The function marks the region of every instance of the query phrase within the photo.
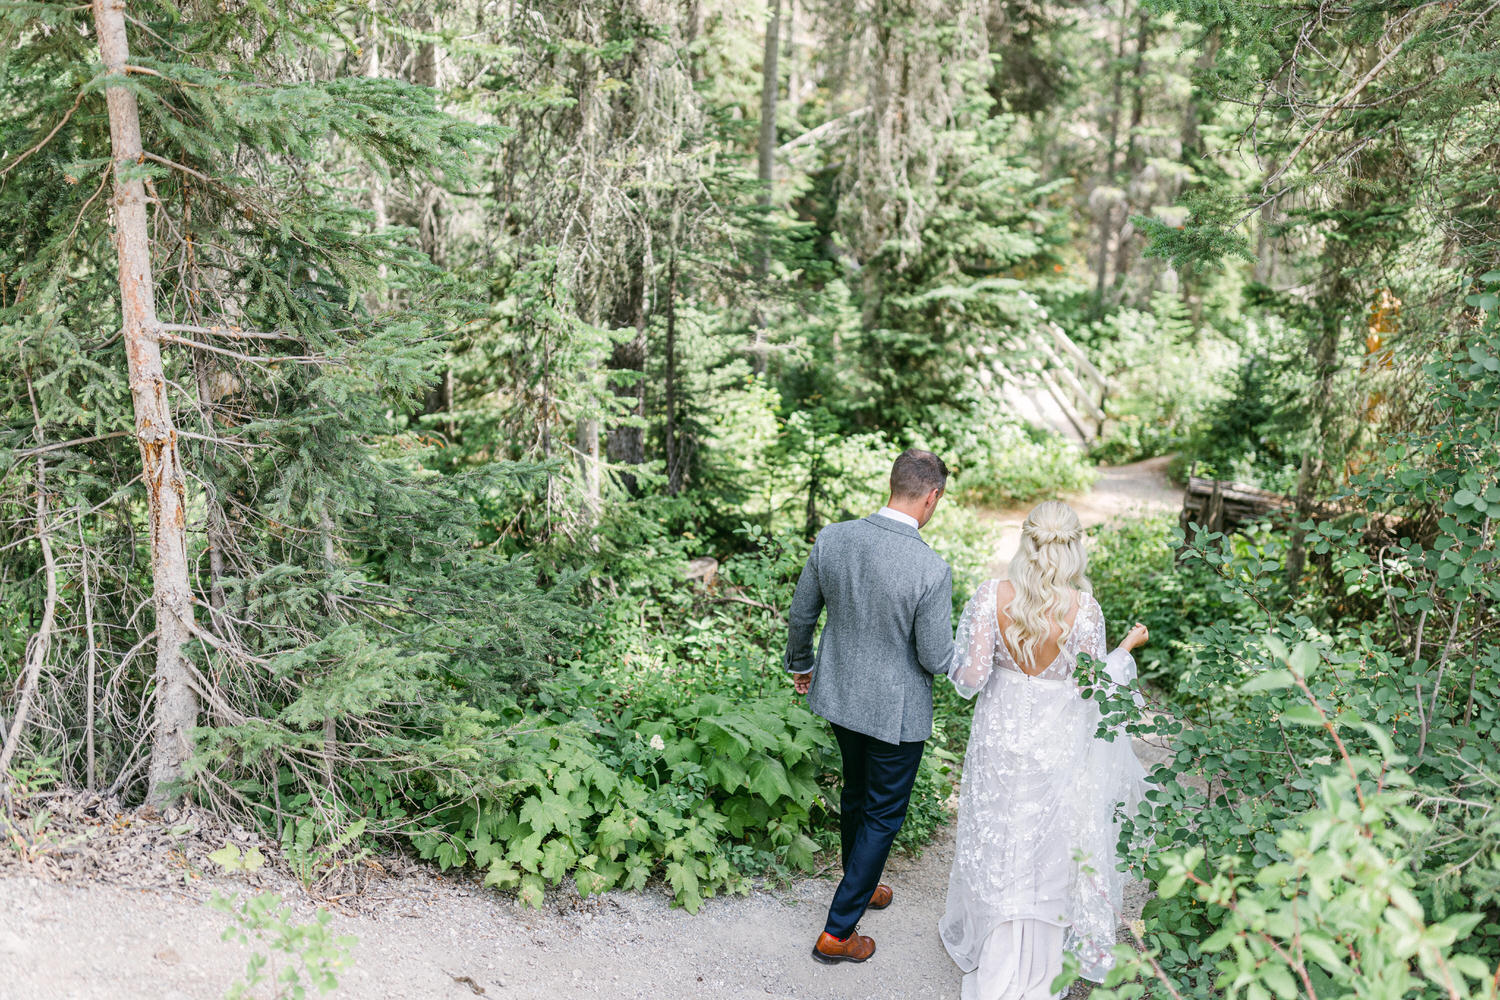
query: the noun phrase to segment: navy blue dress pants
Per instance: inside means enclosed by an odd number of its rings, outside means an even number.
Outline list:
[[[878,884],[896,835],[904,821],[926,741],[890,744],[836,725],[832,726],[841,751],[843,767],[840,820],[842,856],[844,874],[830,905],[825,931],[843,939],[853,932]]]

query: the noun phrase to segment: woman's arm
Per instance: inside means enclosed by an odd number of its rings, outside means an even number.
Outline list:
[[[994,656],[997,626],[995,601],[996,581],[991,580],[981,585],[967,605],[961,617],[955,641],[955,655],[948,677],[960,695],[966,698],[973,698],[983,689],[991,674]]]

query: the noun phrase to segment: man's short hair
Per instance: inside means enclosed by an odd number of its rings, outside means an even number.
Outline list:
[[[913,448],[905,451],[895,459],[890,477],[890,491],[892,499],[909,500],[922,498],[935,489],[945,489],[949,472],[943,461],[935,454],[929,451]]]

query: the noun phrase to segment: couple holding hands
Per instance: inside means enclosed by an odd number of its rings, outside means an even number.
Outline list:
[[[855,929],[866,909],[885,909],[896,900],[880,876],[905,815],[933,717],[932,681],[945,677],[964,697],[978,697],[963,767],[955,853],[940,938],[963,973],[962,1000],[1045,1000],[1068,952],[1076,956],[1083,976],[1098,981],[1109,970],[1124,877],[1115,869],[1120,816],[1132,813],[1145,791],[1145,772],[1126,740],[1097,739],[1098,705],[1082,696],[1072,674],[1081,653],[1103,661],[1112,682],[1129,685],[1136,673],[1131,651],[1149,638],[1138,623],[1114,651],[1106,653],[1104,616],[1090,593],[1084,530],[1074,510],[1058,501],[1043,502],[1028,514],[1007,579],[984,582],[968,602],[955,637],[951,631],[952,579],[950,568],[919,536],[947,487],[947,466],[932,452],[912,449],[897,457],[890,475],[890,502],[868,518],[831,524],[820,531],[797,584],[784,663],[812,710],[831,722],[843,759],[840,823],[843,873],[812,955],[824,963],[864,962],[876,952],[875,942]],[[815,657],[813,633],[825,608],[827,617]]]

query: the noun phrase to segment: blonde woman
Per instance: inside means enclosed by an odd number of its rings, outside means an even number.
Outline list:
[[[1078,957],[1083,975],[1098,982],[1110,968],[1123,876],[1116,870],[1117,806],[1133,812],[1144,790],[1144,771],[1125,738],[1110,742],[1095,738],[1100,715],[1096,703],[1081,696],[1073,676],[1080,653],[1105,661],[1112,680],[1125,685],[1135,678],[1133,650],[1149,638],[1144,625],[1136,624],[1119,647],[1106,658],[1104,616],[1090,592],[1084,531],[1075,512],[1062,502],[1040,503],[1026,518],[1008,580],[990,580],[978,589],[961,618],[951,680],[964,697],[978,697],[964,765],[955,854],[940,936],[963,973],[962,1000],[1047,1000],[1066,951]]]

